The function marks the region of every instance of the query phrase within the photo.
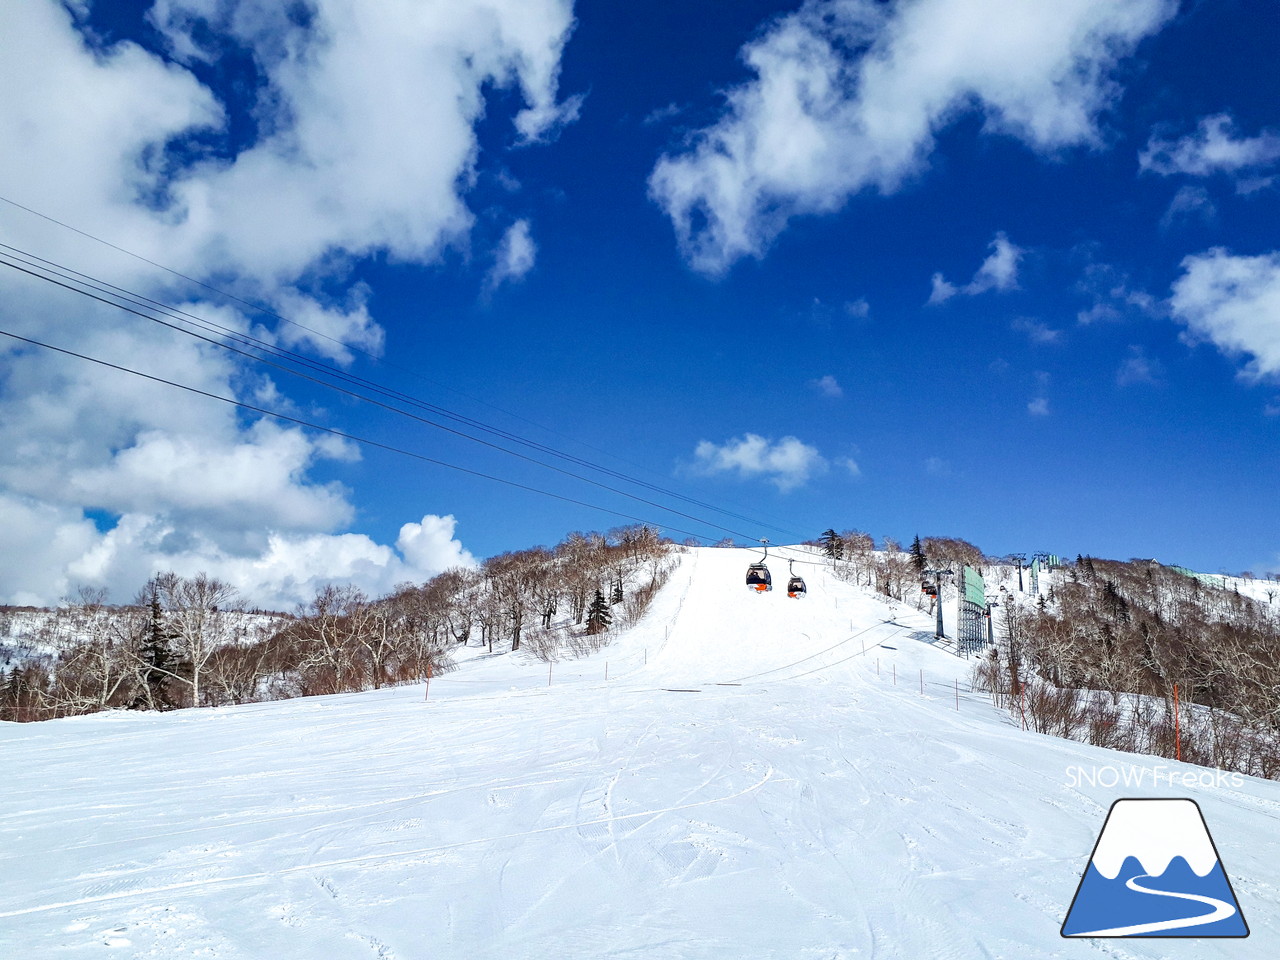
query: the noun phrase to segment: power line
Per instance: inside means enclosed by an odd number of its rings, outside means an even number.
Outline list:
[[[413,405],[439,411],[455,420],[473,424],[483,430],[655,491],[754,523],[758,522],[627,476],[508,433],[451,413],[324,364],[154,300],[102,281],[0,242],[0,247],[16,254],[0,253],[0,264],[197,339],[219,348],[408,418],[647,505],[746,539],[756,539],[747,534],[550,464],[323,379],[332,376]],[[153,313],[218,333],[253,350],[259,350],[286,362],[279,363],[156,317]],[[310,373],[287,366],[289,361],[304,366]]]
[[[266,408],[216,394],[98,358],[13,333],[6,330],[0,330],[0,334],[14,340],[86,361],[260,414],[421,461],[605,513],[643,524],[684,534],[706,542],[712,538],[669,525],[637,517],[591,503],[478,471],[374,440],[339,430]]]
[[[304,331],[316,337],[333,343],[344,349],[360,354],[377,364],[390,368],[422,381],[450,391],[462,397],[555,435],[642,470],[647,469],[642,466],[603,449],[568,436],[520,415],[508,411],[439,382],[423,376],[417,372],[390,362],[370,352],[323,333],[275,312],[261,304],[250,301],[137,253],[7,197],[0,196],[0,201],[158,269],[246,307],[253,311]],[[751,518],[649,483],[589,462],[514,435],[507,435],[507,439],[512,439],[525,444],[541,448],[555,456],[570,460],[593,469],[696,505],[735,518],[797,536],[803,535],[772,522],[766,522]],[[507,434],[501,430],[426,403],[442,414],[491,432]],[[292,353],[301,362],[314,364],[315,362]],[[344,372],[331,368],[342,375],[347,376]],[[23,252],[25,256],[34,257],[34,255]],[[77,274],[90,280],[86,274]],[[58,267],[63,270],[71,270],[65,267]],[[101,284],[106,281],[93,281]],[[43,262],[52,264],[52,260]],[[370,381],[359,381],[368,384]]]

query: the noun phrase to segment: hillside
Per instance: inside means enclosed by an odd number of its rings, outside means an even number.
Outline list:
[[[834,579],[821,565],[798,567],[810,583],[808,598],[747,594],[742,581],[751,550],[691,549],[641,622],[590,658],[553,664],[470,646],[452,674],[421,684],[355,694],[169,713],[114,712],[31,724],[0,724],[6,779],[0,806],[0,956],[176,956],[342,958],[492,957],[563,958],[1059,957],[1086,952],[1058,934],[1109,807],[1116,798],[1186,796],[1199,802],[1251,930],[1249,956],[1277,956],[1280,868],[1263,838],[1280,826],[1280,783],[1241,778],[1239,787],[1171,784],[1167,777],[1204,769],[1027,733],[967,687],[971,663],[933,645],[931,618]],[[1237,957],[1241,946],[1229,940],[1090,941],[1112,957]],[[1079,774],[1109,769],[1142,781],[1133,787],[1093,785]],[[771,558],[776,586],[787,567]]]

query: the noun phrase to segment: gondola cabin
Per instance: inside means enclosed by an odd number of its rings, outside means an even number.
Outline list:
[[[789,580],[787,587],[787,595],[791,598],[802,598],[807,594],[807,589],[804,581],[801,577],[792,575]]]
[[[746,578],[746,584],[749,590],[762,593],[772,589],[770,572],[764,562],[750,564]]]
[[[925,581],[921,585],[921,592],[930,597],[937,597],[938,591],[936,584]]]

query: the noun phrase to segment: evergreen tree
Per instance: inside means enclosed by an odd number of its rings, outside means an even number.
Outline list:
[[[620,603],[624,600],[623,585],[623,580],[620,574],[614,582],[613,588],[610,600],[611,605]]]
[[[911,562],[917,575],[922,577],[927,567],[927,562],[918,533],[914,538],[910,550]]]
[[[139,694],[131,705],[134,709],[172,709],[175,705],[169,686],[177,665],[171,646],[171,634],[164,622],[163,613],[157,592],[153,590],[149,601],[150,617],[146,638],[139,648],[138,654],[142,664],[142,676],[147,692]]]
[[[19,706],[23,691],[22,667],[19,665],[12,668],[0,690],[0,721],[14,721],[18,719]]]
[[[836,532],[833,528],[828,528],[821,536],[819,541],[823,548],[826,556],[831,559],[843,559],[843,540]]]
[[[598,587],[588,612],[586,631],[588,635],[596,635],[606,630],[609,626],[612,620],[608,605],[601,590]]]

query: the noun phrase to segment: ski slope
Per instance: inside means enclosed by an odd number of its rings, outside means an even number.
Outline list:
[[[29,725],[0,724],[0,957],[396,958],[959,958],[1280,956],[1280,869],[1272,839],[1280,826],[1280,784],[1244,778],[1241,788],[1154,784],[1151,772],[1202,770],[1027,733],[966,686],[970,664],[933,645],[931,619],[837,581],[820,566],[804,566],[810,596],[750,595],[743,585],[749,550],[689,550],[643,622],[588,659],[551,665],[471,648],[457,672],[421,685],[358,694],[158,715],[115,713]],[[1058,932],[1112,801],[1123,796],[1187,796],[1199,802],[1252,933],[1250,940],[1063,940]],[[1141,786],[1082,786],[1072,769],[1110,767],[1146,776]],[[776,586],[785,582],[786,564],[770,556]]]

